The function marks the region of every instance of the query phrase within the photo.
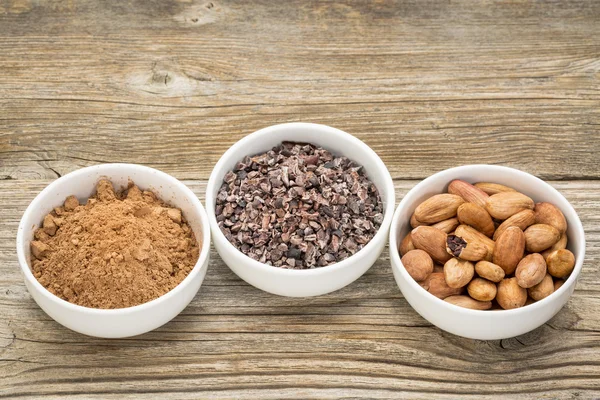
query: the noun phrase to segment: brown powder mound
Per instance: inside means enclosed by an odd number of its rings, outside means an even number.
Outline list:
[[[76,197],[70,196],[66,199],[63,207],[59,207],[45,217],[42,227],[35,232],[35,240],[31,242],[33,272],[38,281],[52,293],[72,303],[88,307],[110,309],[135,306],[157,298],[173,289],[184,279],[193,268],[199,257],[199,245],[191,229],[178,209],[170,207],[148,191],[143,192],[131,182],[127,189],[115,193],[110,181],[103,179],[97,185],[97,193],[88,200],[86,205],[80,205]]]

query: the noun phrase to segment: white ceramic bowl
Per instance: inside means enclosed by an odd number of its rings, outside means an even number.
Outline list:
[[[160,171],[139,165],[129,164],[104,164],[81,169],[68,174],[51,183],[33,200],[25,212],[19,224],[17,235],[17,255],[27,288],[38,305],[53,319],[68,328],[87,335],[108,338],[117,338],[138,335],[154,329],[164,324],[176,316],[189,304],[200,288],[208,267],[210,242],[210,230],[206,213],[199,200],[189,188],[176,179]],[[96,183],[102,177],[109,178],[116,187],[126,186],[129,178],[142,189],[151,189],[163,200],[181,209],[197,238],[203,242],[198,261],[188,276],[175,288],[159,298],[137,306],[119,309],[95,309],[72,304],[52,294],[41,285],[33,275],[30,268],[30,244],[34,231],[41,223],[43,217],[55,207],[61,205],[66,197],[72,194],[84,201],[95,192]]]
[[[354,136],[337,129],[323,125],[307,123],[289,123],[267,127],[255,132],[243,138],[226,151],[216,165],[210,177],[206,191],[206,207],[212,231],[214,245],[221,257],[231,270],[248,283],[260,289],[278,295],[294,297],[315,296],[325,294],[342,288],[356,280],[366,272],[378,258],[385,245],[395,203],[395,195],[393,181],[385,165],[372,149]],[[369,243],[357,253],[342,261],[325,267],[305,270],[295,270],[279,268],[258,262],[243,254],[228,241],[218,226],[215,214],[216,196],[226,173],[233,168],[236,163],[248,155],[253,155],[267,151],[283,141],[308,142],[322,147],[337,155],[343,155],[363,166],[368,176],[378,189],[384,206],[384,220],[378,231]]]
[[[488,340],[507,338],[523,334],[543,325],[560,310],[573,292],[582,267],[585,254],[585,238],[581,221],[570,203],[552,186],[530,174],[512,168],[490,165],[466,165],[439,172],[417,184],[402,200],[393,217],[389,241],[391,265],[395,279],[404,296],[413,308],[423,317],[433,324],[444,330],[457,335],[473,339]],[[399,243],[411,229],[409,221],[414,209],[424,200],[432,195],[445,192],[449,183],[455,179],[461,179],[471,183],[482,181],[493,182],[507,185],[529,196],[536,202],[546,201],[555,204],[564,214],[568,223],[568,248],[574,253],[576,260],[575,268],[565,284],[554,293],[542,300],[521,308],[510,310],[485,311],[468,309],[450,304],[430,294],[411,278],[402,264],[398,249]]]

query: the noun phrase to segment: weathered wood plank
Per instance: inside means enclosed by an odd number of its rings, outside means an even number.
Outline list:
[[[402,398],[413,399],[596,398],[600,397],[600,285],[600,166],[600,2],[579,0],[532,2],[455,1],[285,2],[222,0],[128,0],[119,2],[0,0],[0,337],[0,398],[271,398]],[[240,281],[214,253],[206,280],[194,301],[173,321],[149,334],[125,340],[90,339],[61,327],[42,312],[27,293],[18,270],[14,246],[16,227],[27,204],[50,180],[81,167],[102,162],[132,162],[153,166],[184,180],[201,198],[212,166],[232,143],[258,128],[289,121],[318,122],[341,128],[361,138],[382,157],[396,181],[398,200],[421,178],[443,169],[472,162],[514,166],[549,180],[573,203],[583,221],[588,243],[584,268],[574,296],[557,316],[536,331],[510,340],[481,342],[459,338],[431,326],[409,307],[392,279],[387,250],[363,278],[336,293],[311,299],[289,299],[266,294]]]
[[[599,66],[600,6],[595,2],[558,2],[497,4],[470,2],[393,2],[330,4],[318,2],[274,6],[268,2],[124,2],[116,7],[89,1],[67,3],[12,1],[0,11],[0,47],[7,56],[0,58],[0,126],[0,178],[51,178],[82,166],[100,162],[134,162],[162,168],[182,179],[206,179],[219,156],[238,138],[264,126],[289,121],[309,121],[330,124],[357,135],[378,151],[396,179],[419,179],[446,167],[475,162],[507,164],[533,172],[547,179],[598,178],[600,174],[593,149],[600,148]]]
[[[90,103],[84,100],[75,102],[32,100],[7,100],[0,105],[11,120],[3,122],[5,128],[0,140],[0,176],[6,179],[53,178],[81,167],[102,162],[127,162],[140,163],[164,170],[181,179],[207,179],[215,163],[228,147],[245,135],[268,125],[289,121],[314,121],[338,127],[356,135],[372,147],[382,158],[395,179],[423,178],[442,169],[468,163],[498,163],[522,169],[548,179],[599,178],[600,172],[593,149],[600,148],[600,100],[593,102],[571,101],[561,105],[548,100],[528,100],[468,102],[456,101],[446,102],[362,104],[298,105],[269,106],[268,115],[251,106],[207,110],[195,109],[174,110],[162,106],[156,111],[141,106],[125,105],[118,111],[113,111],[117,105],[109,102]],[[75,108],[94,109],[93,114],[69,111]],[[539,115],[534,122],[530,114]]]
[[[36,306],[26,291],[16,263],[13,238],[19,218],[30,201],[49,181],[9,181],[0,182],[0,273],[3,277],[0,295],[0,314],[6,317],[0,323],[0,364],[5,374],[0,380],[0,396],[61,397],[94,394],[107,397],[131,394],[166,395],[183,398],[197,396],[248,398],[348,397],[419,398],[436,395],[442,398],[500,398],[509,395],[537,398],[543,394],[552,397],[580,396],[588,399],[599,391],[600,319],[595,311],[600,305],[600,287],[596,279],[600,252],[600,218],[596,211],[600,202],[600,181],[550,182],[572,202],[584,222],[588,240],[588,254],[576,292],[565,308],[545,326],[515,339],[484,342],[459,338],[434,328],[414,312],[402,297],[393,279],[386,251],[372,269],[354,284],[330,295],[304,299],[292,299],[270,295],[245,284],[226,267],[214,252],[207,277],[198,295],[179,317],[153,332],[132,339],[116,340],[93,339],[71,332],[55,323]],[[396,181],[398,200],[414,185],[416,181]],[[205,181],[185,181],[203,201]]]

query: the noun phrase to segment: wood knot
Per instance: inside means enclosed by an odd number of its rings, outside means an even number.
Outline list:
[[[203,25],[215,22],[222,13],[224,9],[214,1],[210,1],[200,4],[194,4],[188,7],[174,17],[176,20],[189,26],[196,26]]]
[[[152,84],[163,85],[168,86],[171,81],[172,83],[173,77],[168,75],[170,74],[169,73],[165,71],[160,71],[162,72],[154,72],[151,78],[151,80]]]
[[[178,64],[176,60],[155,61],[149,71],[133,74],[129,79],[129,84],[137,90],[156,95],[179,96],[185,96],[193,94],[204,93],[212,94],[214,90],[213,78],[201,71],[184,71]]]

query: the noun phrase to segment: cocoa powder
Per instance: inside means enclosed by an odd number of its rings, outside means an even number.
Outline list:
[[[93,308],[111,309],[135,306],[157,298],[173,289],[190,273],[199,257],[200,244],[179,209],[170,207],[150,191],[142,191],[131,182],[126,189],[115,191],[111,182],[103,178],[97,185],[96,194],[88,199],[86,205],[81,205],[76,197],[69,196],[62,207],[58,207],[44,218],[42,227],[35,231],[35,239],[31,244],[33,273],[40,283],[55,295],[72,303]]]

